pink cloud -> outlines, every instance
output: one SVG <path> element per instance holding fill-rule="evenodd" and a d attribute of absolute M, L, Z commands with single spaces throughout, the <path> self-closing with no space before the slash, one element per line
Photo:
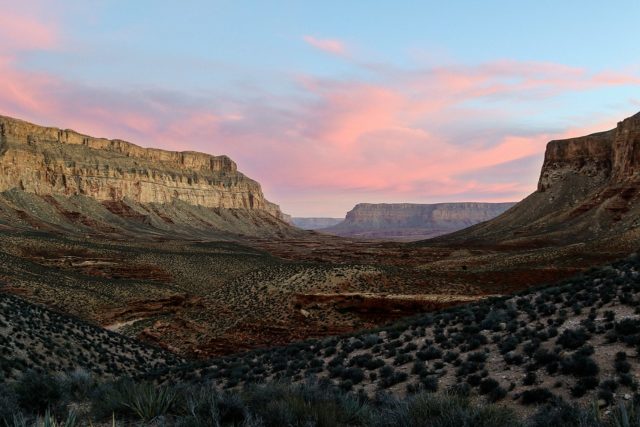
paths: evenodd
<path fill-rule="evenodd" d="M 37 50 L 50 49 L 56 46 L 59 42 L 59 33 L 55 24 L 51 21 L 46 21 L 32 16 L 26 13 L 22 13 L 13 11 L 9 8 L 4 8 L 0 16 L 0 54 L 22 50 Z"/>
<path fill-rule="evenodd" d="M 336 55 L 344 55 L 347 53 L 347 49 L 346 44 L 342 41 L 335 39 L 322 39 L 318 38 L 308 35 L 307 35 L 302 38 L 307 44 L 315 48 L 324 52 Z"/>

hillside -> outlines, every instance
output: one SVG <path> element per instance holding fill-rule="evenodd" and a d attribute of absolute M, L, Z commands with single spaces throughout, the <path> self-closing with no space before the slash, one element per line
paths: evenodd
<path fill-rule="evenodd" d="M 336 225 L 321 229 L 321 232 L 346 237 L 351 237 L 408 241 L 429 238 L 457 231 L 475 224 L 492 219 L 509 209 L 515 203 L 458 203 L 416 204 L 404 203 L 388 204 L 384 203 L 378 204 L 360 203 L 346 214 L 345 220 Z"/>
<path fill-rule="evenodd" d="M 19 378 L 30 369 L 52 374 L 82 370 L 93 374 L 97 378 L 115 378 L 127 376 L 136 376 L 183 362 L 180 358 L 171 353 L 142 343 L 98 327 L 90 325 L 78 319 L 27 302 L 20 298 L 0 293 L 0 376 L 4 381 Z"/>
<path fill-rule="evenodd" d="M 640 257 L 634 256 L 606 267 L 592 270 L 556 285 L 523 292 L 511 297 L 493 298 L 408 319 L 377 329 L 346 336 L 307 341 L 269 350 L 261 350 L 168 371 L 160 376 L 163 381 L 209 378 L 221 387 L 233 387 L 246 382 L 259 382 L 285 379 L 296 382 L 310 377 L 328 381 L 344 389 L 372 396 L 380 389 L 399 395 L 412 394 L 423 390 L 431 392 L 453 389 L 489 401 L 516 402 L 525 406 L 547 403 L 558 397 L 586 406 L 594 399 L 603 407 L 631 399 L 638 389 L 639 366 L 636 348 L 640 342 Z"/>
<path fill-rule="evenodd" d="M 537 190 L 507 212 L 493 220 L 447 236 L 424 243 L 430 244 L 478 246 L 497 245 L 516 247 L 539 247 L 608 239 L 615 240 L 622 244 L 640 240 L 640 136 L 640 113 L 618 123 L 615 129 L 586 136 L 548 142 Z"/>
<path fill-rule="evenodd" d="M 284 222 L 289 218 L 276 205 L 266 200 L 258 183 L 238 171 L 235 163 L 226 156 L 215 156 L 194 152 L 176 152 L 141 147 L 125 141 L 90 137 L 70 130 L 39 126 L 0 115 L 0 224 L 8 227 L 106 235 L 142 235 L 175 234 L 188 236 L 238 234 L 264 236 L 295 235 L 297 231 Z"/>

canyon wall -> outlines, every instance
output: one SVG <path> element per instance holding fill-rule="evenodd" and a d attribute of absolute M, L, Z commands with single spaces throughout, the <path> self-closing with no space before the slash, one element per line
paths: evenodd
<path fill-rule="evenodd" d="M 0 116 L 0 192 L 15 189 L 41 196 L 61 195 L 66 196 L 84 195 L 102 202 L 128 201 L 141 204 L 158 203 L 163 204 L 181 201 L 191 205 L 212 208 L 256 210 L 266 212 L 280 220 L 287 220 L 287 216 L 281 212 L 278 206 L 266 200 L 258 183 L 239 172 L 235 163 L 226 156 L 215 156 L 194 152 L 175 152 L 157 149 L 143 148 L 125 141 L 91 137 L 74 131 L 34 125 L 20 120 Z"/>
<path fill-rule="evenodd" d="M 621 239 L 640 240 L 640 113 L 618 123 L 614 129 L 581 137 L 551 141 L 547 146 L 537 190 L 506 213 L 493 220 L 436 240 L 445 244 L 496 244 L 528 247 L 573 242 L 577 243 L 595 239 L 610 238 L 619 243 Z"/>

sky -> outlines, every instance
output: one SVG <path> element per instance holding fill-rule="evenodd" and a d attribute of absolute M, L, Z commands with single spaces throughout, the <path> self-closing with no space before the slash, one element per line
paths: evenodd
<path fill-rule="evenodd" d="M 0 0 L 0 113 L 49 126 L 73 129 L 93 136 L 125 139 L 143 146 L 230 155 L 240 171 L 261 183 L 266 197 L 291 215 L 341 217 L 358 202 L 394 202 L 519 201 L 535 189 L 547 141 L 614 128 L 617 122 L 640 111 L 640 0 L 588 0 L 378 1 L 370 0 L 276 1 L 209 1 Z"/>

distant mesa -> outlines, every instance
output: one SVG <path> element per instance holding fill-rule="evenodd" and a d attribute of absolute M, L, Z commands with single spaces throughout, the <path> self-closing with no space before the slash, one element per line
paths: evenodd
<path fill-rule="evenodd" d="M 537 190 L 504 214 L 490 221 L 438 239 L 427 244 L 501 245 L 527 248 L 586 242 L 592 240 L 609 240 L 612 247 L 635 244 L 640 241 L 640 113 L 618 123 L 615 129 L 586 136 L 548 142 Z"/>
<path fill-rule="evenodd" d="M 216 156 L 195 152 L 177 152 L 141 147 L 125 141 L 91 137 L 69 130 L 40 126 L 0 115 L 0 225 L 84 232 L 113 233 L 181 233 L 185 234 L 220 233 L 255 235 L 284 235 L 298 232 L 287 224 L 289 217 L 264 197 L 260 184 L 239 172 L 235 163 L 227 156 Z"/>
<path fill-rule="evenodd" d="M 346 218 L 338 224 L 320 229 L 320 232 L 339 236 L 348 237 L 410 241 L 430 238 L 457 231 L 475 224 L 492 219 L 501 214 L 511 207 L 516 203 L 493 203 L 462 202 L 456 203 L 421 204 L 399 203 L 388 204 L 384 203 L 377 204 L 363 203 L 357 205 L 347 213 Z"/>
<path fill-rule="evenodd" d="M 292 224 L 304 230 L 319 230 L 336 225 L 344 221 L 344 218 L 338 218 L 316 217 L 292 217 Z"/>

